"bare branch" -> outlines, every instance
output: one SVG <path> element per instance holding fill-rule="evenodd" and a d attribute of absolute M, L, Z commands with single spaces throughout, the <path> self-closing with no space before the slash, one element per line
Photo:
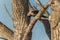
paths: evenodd
<path fill-rule="evenodd" d="M 28 16 L 32 16 L 35 17 L 35 16 L 39 11 L 40 10 L 37 10 L 29 12 L 32 13 Z M 42 15 L 41 17 L 42 21 L 43 19 L 46 20 L 51 20 L 51 16 L 49 14 L 49 17 Z M 43 16 L 44 16 L 44 17 L 43 18 Z"/>
<path fill-rule="evenodd" d="M 40 19 L 43 20 L 48 20 L 48 18 L 41 17 Z"/>
<path fill-rule="evenodd" d="M 38 12 L 34 18 L 33 18 L 28 26 L 25 31 L 26 31 L 23 38 L 24 40 L 25 38 L 30 31 L 31 29 L 39 18 L 41 18 L 41 16 L 46 9 L 51 5 L 51 0 L 45 7 L 45 9 L 43 8 Z M 27 32 L 27 30 L 28 30 L 28 31 Z"/>
<path fill-rule="evenodd" d="M 51 4 L 51 2 L 47 4 L 44 10 L 44 8 L 43 8 L 40 10 L 34 18 L 32 21 L 31 19 L 31 21 L 27 29 L 28 29 L 30 25 L 31 28 L 35 22 L 36 21 L 40 18 L 43 13 Z"/>
<path fill-rule="evenodd" d="M 28 12 L 27 16 L 34 16 L 35 15 L 32 11 L 32 10 Z"/>
<path fill-rule="evenodd" d="M 31 11 L 37 11 L 38 10 L 34 5 L 34 9 L 31 5 L 30 3 L 30 10 L 28 14 L 26 15 L 29 16 L 33 16 L 37 14 L 36 12 L 36 14 Z M 41 3 L 39 0 L 36 0 L 37 4 L 42 8 L 45 8 Z M 46 15 L 48 18 L 50 14 L 49 14 L 47 10 L 45 10 Z M 34 10 L 31 10 L 32 9 Z"/>
<path fill-rule="evenodd" d="M 35 15 L 31 12 L 37 10 L 34 6 L 33 8 L 32 5 L 31 6 L 30 1 L 28 5 L 29 5 L 29 11 L 27 15 L 28 16 Z"/>
<path fill-rule="evenodd" d="M 0 21 L 0 35 L 2 35 L 7 39 L 9 40 L 13 40 L 13 34 L 14 34 L 12 30 L 11 30 L 6 26 L 2 23 Z"/>
<path fill-rule="evenodd" d="M 45 8 L 41 3 L 39 0 L 36 0 L 36 2 L 41 8 Z M 49 14 L 47 10 L 45 10 L 46 16 L 49 17 Z"/>

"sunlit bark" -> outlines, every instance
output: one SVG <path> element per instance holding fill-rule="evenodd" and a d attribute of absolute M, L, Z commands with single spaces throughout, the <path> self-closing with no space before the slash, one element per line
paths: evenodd
<path fill-rule="evenodd" d="M 14 38 L 13 38 L 13 33 L 11 33 L 12 34 L 12 36 L 9 37 L 9 38 L 12 37 L 12 39 L 11 40 L 15 39 L 14 40 L 31 40 L 31 37 L 32 37 L 32 30 L 36 22 L 37 22 L 37 20 L 41 19 L 41 16 L 45 12 L 47 13 L 47 12 L 46 10 L 51 5 L 51 1 L 45 5 L 44 7 L 43 6 L 41 6 L 42 7 L 41 10 L 39 10 L 39 12 L 34 17 L 31 21 L 30 18 L 31 16 L 29 16 L 27 14 L 29 14 L 30 11 L 31 11 L 31 9 L 33 9 L 33 7 L 31 7 L 31 5 L 29 5 L 29 0 L 12 0 L 12 12 L 13 12 L 13 17 L 12 16 L 13 24 L 14 24 Z M 5 8 L 8 13 L 8 15 L 10 16 L 9 13 L 5 5 Z M 46 25 L 45 25 L 46 22 L 43 21 L 43 23 L 45 27 L 46 28 Z M 46 31 L 48 35 L 48 36 L 51 36 L 48 33 L 50 33 Z M 8 28 L 5 27 L 7 31 Z M 47 23 L 49 23 L 48 20 Z M 1 28 L 3 30 L 4 28 Z M 7 33 L 9 30 L 6 32 Z M 37 3 L 37 4 L 39 4 Z M 33 10 L 34 11 L 34 10 Z M 46 29 L 47 30 L 47 29 Z M 49 29 L 50 30 L 50 29 Z M 2 31 L 1 31 L 2 32 Z M 1 34 L 2 34 L 2 33 Z M 5 35 L 5 34 L 4 34 Z M 7 35 L 7 34 L 6 35 Z"/>
<path fill-rule="evenodd" d="M 60 1 L 56 0 L 54 0 L 52 6 L 52 11 L 51 24 L 51 40 L 60 40 Z"/>
<path fill-rule="evenodd" d="M 46 6 L 45 4 L 45 8 L 42 8 L 30 22 L 30 17 L 27 16 L 27 14 L 29 11 L 29 4 L 28 6 L 29 0 L 12 0 L 12 6 L 13 16 L 14 28 L 14 40 L 31 40 L 31 34 L 32 36 L 31 31 L 32 29 L 37 20 L 38 20 L 46 9 L 50 6 L 51 2 L 49 2 Z"/>
<path fill-rule="evenodd" d="M 27 16 L 27 14 L 29 11 L 28 1 L 29 2 L 28 0 L 12 0 L 12 6 L 13 16 L 14 28 L 14 40 L 23 40 L 23 35 L 24 37 L 25 30 L 29 24 L 30 22 L 30 17 Z M 28 36 L 24 39 L 27 40 L 31 40 L 31 38 L 32 32 L 28 33 Z M 28 30 L 27 29 L 27 31 L 28 31 Z"/>

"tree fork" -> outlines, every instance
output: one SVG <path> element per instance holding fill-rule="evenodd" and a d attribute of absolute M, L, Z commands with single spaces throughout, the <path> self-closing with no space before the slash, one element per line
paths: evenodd
<path fill-rule="evenodd" d="M 13 16 L 14 28 L 14 40 L 22 40 L 23 36 L 24 36 L 25 30 L 28 26 L 30 22 L 30 17 L 27 16 L 27 14 L 29 11 L 29 5 L 28 7 L 29 0 L 12 0 L 12 6 Z M 25 39 L 26 40 L 31 40 L 31 38 L 32 32 L 30 31 L 28 35 Z M 27 29 L 27 31 L 28 31 L 28 30 Z"/>

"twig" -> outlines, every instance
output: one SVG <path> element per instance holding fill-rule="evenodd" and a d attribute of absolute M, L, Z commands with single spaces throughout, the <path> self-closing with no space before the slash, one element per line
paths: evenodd
<path fill-rule="evenodd" d="M 37 10 L 35 7 L 30 4 L 30 1 L 28 5 L 29 5 L 29 11 L 27 15 L 27 16 L 31 16 L 32 14 L 35 15 L 31 12 Z"/>
<path fill-rule="evenodd" d="M 36 0 L 36 2 L 41 8 L 45 8 L 41 3 L 39 0 Z M 49 14 L 47 10 L 45 10 L 45 12 L 47 16 L 48 18 L 49 16 Z"/>
<path fill-rule="evenodd" d="M 44 8 L 41 9 L 31 21 L 27 28 L 26 27 L 25 33 L 23 39 L 24 40 L 29 32 L 30 32 L 31 28 L 33 28 L 34 25 L 39 18 L 41 18 L 41 16 L 46 9 L 51 5 L 51 0 L 50 3 L 49 3 L 45 6 L 45 10 Z"/>

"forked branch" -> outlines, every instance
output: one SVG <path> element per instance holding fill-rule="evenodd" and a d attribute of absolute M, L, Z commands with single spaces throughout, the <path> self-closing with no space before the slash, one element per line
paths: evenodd
<path fill-rule="evenodd" d="M 45 8 L 39 0 L 36 0 L 36 2 L 41 8 Z M 46 16 L 49 17 L 49 14 L 47 10 L 45 10 Z"/>
<path fill-rule="evenodd" d="M 31 12 L 36 10 L 38 10 L 29 3 L 31 2 L 28 3 L 29 7 L 29 11 L 27 15 L 27 16 L 36 15 Z"/>
<path fill-rule="evenodd" d="M 44 8 L 41 9 L 31 21 L 28 27 L 27 26 L 28 31 L 31 27 L 32 29 L 32 27 L 39 18 L 41 18 L 41 16 L 46 9 L 51 5 L 51 1 L 45 6 L 45 10 Z M 26 31 L 27 31 L 27 30 L 26 29 Z"/>
<path fill-rule="evenodd" d="M 24 40 L 27 35 L 30 31 L 30 30 L 34 25 L 39 18 L 41 18 L 41 16 L 46 9 L 51 5 L 51 1 L 44 7 L 46 8 L 42 8 L 36 15 L 31 21 L 29 25 L 28 26 L 25 31 L 26 31 L 24 35 L 23 40 Z"/>
<path fill-rule="evenodd" d="M 34 16 L 40 11 L 38 10 L 37 9 L 37 8 L 33 6 L 33 8 L 29 2 L 29 8 L 30 10 L 28 14 L 26 15 L 29 16 Z M 39 0 L 36 0 L 36 2 L 41 8 L 45 8 L 41 3 Z M 48 18 L 50 14 L 49 14 L 47 10 L 45 10 L 46 15 Z M 33 10 L 32 11 L 32 9 L 33 9 Z"/>

